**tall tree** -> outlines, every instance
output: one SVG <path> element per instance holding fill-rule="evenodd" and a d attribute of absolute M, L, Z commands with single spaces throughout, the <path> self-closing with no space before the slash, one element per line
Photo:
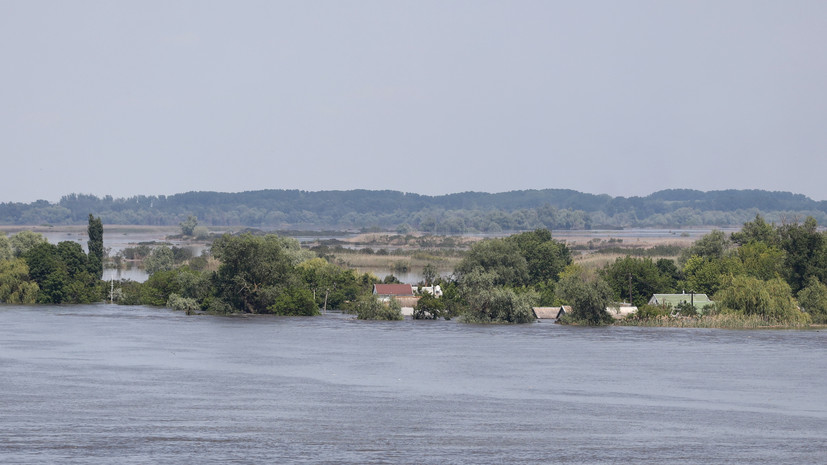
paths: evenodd
<path fill-rule="evenodd" d="M 104 255 L 103 236 L 103 227 L 100 217 L 94 218 L 92 214 L 89 214 L 88 221 L 88 257 L 88 269 L 90 273 L 98 279 L 102 279 L 103 269 L 103 259 Z"/>
<path fill-rule="evenodd" d="M 781 248 L 786 252 L 785 259 L 786 278 L 795 293 L 806 286 L 810 277 L 815 276 L 821 281 L 827 281 L 827 243 L 824 233 L 817 231 L 817 223 L 814 218 L 808 217 L 803 224 L 796 223 L 786 224 L 779 228 L 779 232 Z"/>

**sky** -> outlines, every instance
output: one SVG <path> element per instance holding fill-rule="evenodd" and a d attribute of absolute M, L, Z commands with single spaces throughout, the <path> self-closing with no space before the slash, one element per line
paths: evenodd
<path fill-rule="evenodd" d="M 203 191 L 386 189 L 432 195 L 469 191 L 498 192 L 526 189 L 563 188 L 615 196 L 647 195 L 660 189 L 763 189 L 798 193 L 827 201 L 827 1 L 696 0 L 474 1 L 87 1 L 0 0 L 0 202 L 56 201 L 70 192 L 121 197 Z"/>

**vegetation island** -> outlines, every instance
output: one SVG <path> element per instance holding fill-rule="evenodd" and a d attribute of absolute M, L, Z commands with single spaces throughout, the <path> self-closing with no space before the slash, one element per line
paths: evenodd
<path fill-rule="evenodd" d="M 580 325 L 627 325 L 736 328 L 805 327 L 827 323 L 827 235 L 813 218 L 769 224 L 760 213 L 731 235 L 717 229 L 684 246 L 621 247 L 621 239 L 574 244 L 556 238 L 545 228 L 480 239 L 458 238 L 420 234 L 384 234 L 380 243 L 389 248 L 344 247 L 338 239 L 301 242 L 285 235 L 251 231 L 218 234 L 201 225 L 193 214 L 179 224 L 181 240 L 203 240 L 210 245 L 198 258 L 165 244 L 139 245 L 110 256 L 103 246 L 103 221 L 89 213 L 87 220 L 87 252 L 74 240 L 50 244 L 43 235 L 27 230 L 0 236 L 0 302 L 11 304 L 53 304 L 110 301 L 117 304 L 163 306 L 193 314 L 260 314 L 313 316 L 332 309 L 352 313 L 361 319 L 403 319 L 403 308 L 415 319 L 455 318 L 468 323 L 528 323 L 537 320 L 539 308 L 563 309 L 554 315 L 558 323 Z M 406 287 L 392 274 L 381 279 L 371 273 L 357 271 L 351 262 L 358 257 L 392 259 L 395 267 L 405 268 L 416 259 L 423 279 Z M 101 280 L 104 267 L 119 267 L 130 261 L 139 261 L 150 276 L 145 282 Z M 689 298 L 667 301 L 669 295 L 679 294 Z"/>

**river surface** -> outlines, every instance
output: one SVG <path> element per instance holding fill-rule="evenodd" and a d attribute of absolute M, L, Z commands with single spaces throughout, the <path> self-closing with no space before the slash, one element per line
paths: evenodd
<path fill-rule="evenodd" d="M 740 331 L 650 328 L 575 328 L 545 322 L 519 326 L 479 326 L 447 321 L 364 322 L 336 313 L 311 318 L 186 316 L 163 308 L 98 305 L 72 306 L 0 306 L 0 462 L 29 464 L 266 463 L 379 464 L 662 464 L 827 464 L 827 331 Z"/>

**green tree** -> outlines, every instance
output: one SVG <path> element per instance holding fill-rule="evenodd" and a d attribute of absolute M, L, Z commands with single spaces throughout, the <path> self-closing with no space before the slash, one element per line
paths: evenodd
<path fill-rule="evenodd" d="M 9 238 L 10 243 L 14 257 L 21 257 L 38 244 L 43 244 L 48 243 L 47 239 L 41 234 L 26 230 L 17 233 Z"/>
<path fill-rule="evenodd" d="M 550 281 L 556 281 L 560 272 L 571 263 L 571 253 L 567 246 L 563 243 L 553 240 L 550 230 L 545 229 L 537 229 L 537 230 L 514 235 L 504 240 L 516 244 L 521 254 L 526 260 L 528 272 L 527 284 L 536 284 Z"/>
<path fill-rule="evenodd" d="M 189 315 L 200 309 L 198 302 L 192 298 L 183 297 L 177 294 L 172 293 L 174 294 L 170 294 L 166 304 L 166 307 L 173 309 L 173 310 L 184 311 Z"/>
<path fill-rule="evenodd" d="M 29 267 L 29 275 L 37 284 L 40 290 L 37 299 L 38 303 L 87 303 L 100 300 L 101 296 L 100 281 L 88 272 L 87 257 L 79 244 L 69 241 L 63 241 L 55 245 L 44 243 L 39 243 L 29 250 L 23 256 Z"/>
<path fill-rule="evenodd" d="M 267 309 L 272 313 L 285 316 L 313 316 L 319 314 L 319 309 L 312 295 L 309 290 L 297 287 L 287 287 L 274 299 L 274 303 Z"/>
<path fill-rule="evenodd" d="M 6 260 L 10 260 L 14 255 L 12 250 L 11 243 L 4 233 L 0 237 L 0 261 Z"/>
<path fill-rule="evenodd" d="M 798 301 L 802 309 L 810 315 L 814 323 L 822 324 L 827 323 L 827 286 L 814 277 L 810 277 L 807 286 L 800 291 L 798 295 Z"/>
<path fill-rule="evenodd" d="M 103 243 L 103 226 L 100 217 L 95 218 L 89 213 L 87 233 L 88 231 L 88 271 L 97 279 L 101 279 L 103 272 L 104 246 Z"/>
<path fill-rule="evenodd" d="M 140 286 L 140 303 L 144 305 L 161 306 L 165 306 L 169 300 L 172 294 L 181 294 L 180 283 L 177 278 L 179 271 L 175 270 L 159 270 L 150 275 L 148 279 Z"/>
<path fill-rule="evenodd" d="M 192 236 L 196 227 L 198 224 L 197 217 L 193 215 L 189 215 L 187 219 L 179 224 L 182 232 L 182 235 L 187 236 Z"/>
<path fill-rule="evenodd" d="M 530 323 L 536 319 L 532 309 L 538 299 L 536 292 L 530 290 L 519 293 L 510 288 L 495 285 L 496 274 L 492 272 L 484 272 L 479 268 L 463 276 L 462 293 L 467 306 L 463 315 L 464 321 L 471 323 Z"/>
<path fill-rule="evenodd" d="M 706 258 L 699 256 L 694 256 L 685 263 L 684 270 L 685 280 L 678 284 L 687 292 L 704 293 L 708 295 L 713 295 L 720 289 L 728 275 L 738 275 L 743 274 L 743 265 L 737 258 L 733 257 L 721 258 L 717 259 L 713 258 Z"/>
<path fill-rule="evenodd" d="M 782 278 L 776 278 L 765 281 L 751 276 L 742 275 L 738 276 L 728 276 L 719 292 L 715 294 L 714 300 L 722 307 L 727 310 L 740 312 L 746 315 L 757 315 L 768 321 L 778 323 L 795 323 L 806 322 L 807 317 L 799 311 L 792 296 L 791 288 Z"/>
<path fill-rule="evenodd" d="M 731 240 L 737 244 L 743 246 L 751 242 L 759 242 L 771 246 L 778 245 L 779 240 L 774 225 L 768 224 L 760 214 L 756 214 L 755 220 L 745 223 L 740 231 L 731 234 Z"/>
<path fill-rule="evenodd" d="M 354 309 L 358 319 L 367 320 L 401 320 L 404 318 L 401 312 L 401 306 L 396 299 L 391 299 L 388 303 L 382 301 L 372 294 L 364 294 L 359 297 L 355 303 Z"/>
<path fill-rule="evenodd" d="M 225 234 L 213 243 L 212 253 L 221 263 L 215 277 L 218 296 L 238 311 L 253 313 L 261 313 L 273 304 L 281 288 L 290 286 L 292 279 L 298 279 L 292 260 L 291 253 L 283 248 L 284 242 L 274 235 L 256 236 L 245 234 L 236 237 Z"/>
<path fill-rule="evenodd" d="M 446 308 L 445 303 L 441 298 L 438 298 L 428 293 L 421 296 L 414 308 L 413 319 L 437 319 L 444 316 L 445 308 Z"/>
<path fill-rule="evenodd" d="M 38 284 L 30 279 L 28 266 L 24 260 L 15 258 L 8 260 L 0 260 L 0 303 L 17 304 L 32 304 L 36 302 L 39 290 Z"/>
<path fill-rule="evenodd" d="M 762 241 L 751 241 L 737 248 L 736 256 L 742 262 L 744 274 L 745 273 L 763 280 L 769 280 L 783 275 L 785 271 L 784 263 L 785 259 L 785 252 L 779 248 Z"/>
<path fill-rule="evenodd" d="M 612 318 L 606 310 L 612 299 L 612 288 L 600 277 L 590 277 L 583 273 L 576 270 L 568 269 L 558 283 L 558 293 L 564 301 L 568 302 L 572 307 L 572 314 L 565 317 L 562 321 L 595 326 L 612 323 Z"/>
<path fill-rule="evenodd" d="M 616 299 L 623 301 L 629 298 L 631 288 L 631 304 L 640 306 L 648 302 L 652 295 L 656 293 L 668 293 L 674 290 L 670 285 L 669 277 L 663 275 L 657 265 L 649 258 L 634 258 L 628 256 L 624 258 L 617 258 L 615 262 L 607 266 L 602 270 L 601 274 L 611 288 Z"/>
<path fill-rule="evenodd" d="M 827 241 L 824 234 L 817 231 L 817 223 L 814 218 L 808 217 L 803 224 L 794 223 L 783 225 L 779 230 L 781 248 L 786 252 L 784 265 L 786 278 L 794 292 L 801 290 L 807 283 L 810 277 L 815 277 L 822 281 L 827 281 Z"/>
<path fill-rule="evenodd" d="M 724 232 L 718 230 L 714 230 L 699 239 L 689 247 L 682 252 L 679 258 L 679 264 L 683 265 L 692 257 L 697 256 L 702 258 L 711 260 L 724 258 L 727 253 L 732 247 L 732 243 Z"/>
<path fill-rule="evenodd" d="M 433 264 L 429 263 L 424 266 L 423 271 L 423 278 L 425 282 L 426 286 L 432 286 L 436 279 L 438 275 L 436 268 Z"/>
<path fill-rule="evenodd" d="M 525 258 L 521 255 L 520 250 L 516 243 L 500 239 L 488 239 L 476 243 L 472 246 L 468 253 L 457 266 L 455 271 L 461 282 L 464 276 L 468 275 L 475 271 L 483 272 L 492 274 L 494 285 L 520 286 L 526 284 L 529 279 L 528 265 Z"/>
<path fill-rule="evenodd" d="M 143 261 L 143 265 L 146 272 L 151 275 L 159 271 L 168 271 L 174 268 L 175 262 L 174 253 L 170 247 L 165 245 L 163 245 L 153 249 L 147 257 Z"/>

